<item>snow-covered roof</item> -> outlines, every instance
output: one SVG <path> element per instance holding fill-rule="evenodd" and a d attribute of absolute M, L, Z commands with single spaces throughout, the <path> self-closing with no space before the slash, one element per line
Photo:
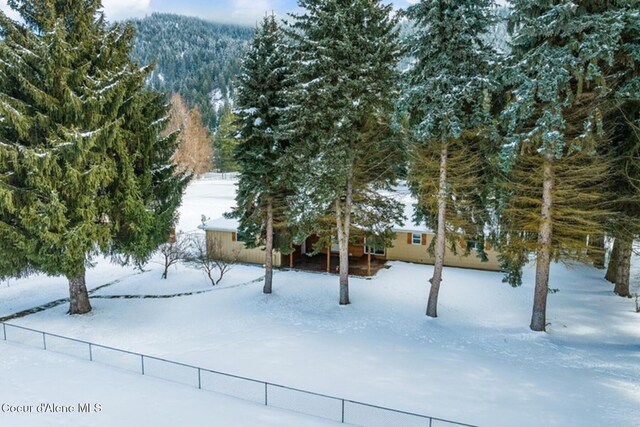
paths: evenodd
<path fill-rule="evenodd" d="M 219 231 L 236 232 L 238 227 L 239 223 L 236 219 L 231 219 L 224 217 L 220 217 L 215 219 L 208 221 L 197 227 L 206 231 Z"/>
<path fill-rule="evenodd" d="M 388 194 L 402 204 L 404 207 L 404 224 L 395 224 L 393 227 L 393 231 L 398 232 L 409 232 L 432 233 L 433 231 L 424 224 L 415 223 L 413 218 L 415 209 L 414 205 L 417 201 L 411 194 L 406 184 L 400 184 L 395 188 L 393 193 Z"/>
<path fill-rule="evenodd" d="M 394 191 L 386 195 L 393 197 L 404 206 L 404 224 L 396 224 L 391 228 L 396 232 L 409 232 L 430 233 L 433 231 L 423 224 L 418 224 L 414 222 L 413 217 L 415 200 L 410 193 L 409 189 L 404 185 L 399 185 Z M 224 217 L 220 217 L 208 221 L 198 227 L 206 231 L 213 231 L 236 232 L 239 224 L 236 219 L 229 219 Z"/>

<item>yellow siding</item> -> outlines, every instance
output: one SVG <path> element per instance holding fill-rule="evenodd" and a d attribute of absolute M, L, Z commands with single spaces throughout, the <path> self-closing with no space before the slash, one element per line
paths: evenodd
<path fill-rule="evenodd" d="M 227 259 L 236 259 L 240 262 L 259 264 L 264 264 L 264 251 L 260 248 L 247 249 L 242 242 L 234 241 L 234 233 L 223 231 L 207 231 L 207 242 L 210 253 L 216 244 L 222 256 Z M 407 232 L 398 232 L 392 246 L 386 249 L 386 259 L 428 264 L 434 264 L 435 259 L 429 255 L 427 248 L 436 236 L 430 233 L 426 235 L 426 245 L 415 245 L 408 243 Z M 486 251 L 490 261 L 482 263 L 472 250 L 469 256 L 453 255 L 448 249 L 445 255 L 445 265 L 455 267 L 470 268 L 482 270 L 499 271 L 500 265 L 497 251 L 491 250 Z M 273 257 L 273 265 L 279 268 L 282 264 L 282 255 L 274 250 Z M 459 254 L 465 253 L 463 248 L 459 248 Z M 288 257 L 284 260 L 288 263 Z"/>
<path fill-rule="evenodd" d="M 225 231 L 208 231 L 206 232 L 207 238 L 208 251 L 210 255 L 215 252 L 219 252 L 221 257 L 228 260 L 235 259 L 240 262 L 259 264 L 264 264 L 265 260 L 265 251 L 261 248 L 246 248 L 243 242 L 234 241 L 234 233 Z M 276 268 L 281 266 L 281 253 L 273 251 L 273 264 Z"/>
<path fill-rule="evenodd" d="M 428 264 L 432 264 L 435 262 L 434 258 L 429 255 L 427 249 L 432 240 L 433 236 L 432 234 L 427 234 L 427 240 L 426 245 L 415 245 L 408 243 L 407 232 L 397 232 L 395 240 L 393 242 L 393 247 L 386 248 L 386 258 L 390 260 L 396 260 Z"/>
<path fill-rule="evenodd" d="M 435 237 L 432 233 L 427 234 L 427 240 L 426 245 L 415 245 L 408 243 L 407 232 L 398 232 L 394 241 L 392 247 L 386 249 L 386 258 L 389 260 L 395 260 L 412 262 L 426 264 L 434 264 L 435 260 L 434 257 L 430 256 L 427 249 Z M 500 271 L 500 264 L 497 258 L 498 254 L 495 250 L 487 250 L 489 261 L 484 263 L 477 257 L 473 250 L 467 257 L 459 255 L 455 256 L 448 249 L 445 253 L 445 259 L 444 264 L 447 266 L 469 268 L 484 270 L 496 271 Z M 459 254 L 464 253 L 464 249 L 459 248 Z"/>

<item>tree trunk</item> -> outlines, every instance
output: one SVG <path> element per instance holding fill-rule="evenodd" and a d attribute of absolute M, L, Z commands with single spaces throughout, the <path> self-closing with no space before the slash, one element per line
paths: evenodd
<path fill-rule="evenodd" d="M 266 239 L 265 246 L 265 283 L 262 291 L 266 294 L 272 294 L 273 265 L 273 214 L 272 201 L 269 199 L 267 207 Z"/>
<path fill-rule="evenodd" d="M 607 271 L 605 277 L 606 280 L 612 283 L 616 283 L 616 277 L 618 266 L 618 262 L 620 246 L 620 241 L 617 237 L 614 241 L 613 247 L 610 256 Z"/>
<path fill-rule="evenodd" d="M 590 236 L 589 246 L 587 250 L 587 254 L 592 261 L 594 267 L 598 269 L 605 269 L 605 241 L 604 234 L 597 234 L 599 235 Z"/>
<path fill-rule="evenodd" d="M 90 312 L 92 309 L 89 298 L 85 280 L 85 271 L 83 266 L 81 273 L 74 277 L 68 277 L 70 298 L 70 305 L 68 314 L 84 314 Z"/>
<path fill-rule="evenodd" d="M 346 305 L 350 304 L 349 295 L 348 279 L 349 269 L 349 246 L 350 220 L 352 205 L 352 183 L 350 177 L 347 181 L 346 195 L 344 201 L 336 200 L 336 207 L 337 229 L 339 248 L 339 265 L 340 287 L 340 305 Z"/>
<path fill-rule="evenodd" d="M 633 247 L 633 240 L 628 241 L 624 240 L 616 239 L 616 243 L 620 240 L 620 245 L 618 255 L 616 277 L 614 291 L 614 293 L 622 297 L 631 297 L 629 286 L 630 276 L 630 264 Z"/>
<path fill-rule="evenodd" d="M 553 195 L 554 185 L 554 170 L 553 159 L 550 155 L 546 155 L 544 161 L 543 184 L 543 198 L 541 212 L 541 222 L 538 237 L 538 245 L 536 271 L 536 277 L 532 317 L 530 328 L 534 331 L 546 331 L 546 310 L 552 246 L 552 237 L 553 233 L 552 220 Z"/>
<path fill-rule="evenodd" d="M 440 286 L 442 279 L 442 274 L 446 245 L 446 238 L 445 234 L 446 226 L 445 222 L 447 205 L 446 200 L 447 169 L 448 151 L 448 145 L 444 143 L 441 151 L 438 202 L 438 218 L 436 242 L 435 253 L 435 262 L 433 275 L 430 281 L 431 285 L 427 308 L 426 315 L 433 318 L 437 317 L 437 305 Z"/>

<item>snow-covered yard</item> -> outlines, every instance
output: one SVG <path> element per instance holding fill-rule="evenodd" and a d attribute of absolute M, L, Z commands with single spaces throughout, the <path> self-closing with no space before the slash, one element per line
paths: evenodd
<path fill-rule="evenodd" d="M 183 266 L 172 268 L 166 281 L 160 280 L 161 266 L 151 263 L 144 274 L 100 260 L 88 278 L 91 287 L 117 282 L 96 292 L 95 296 L 159 294 L 208 290 L 195 295 L 163 299 L 92 299 L 93 313 L 82 316 L 67 317 L 65 304 L 11 323 L 216 370 L 359 401 L 485 426 L 598 425 L 633 426 L 640 422 L 640 314 L 635 313 L 633 301 L 614 296 L 601 271 L 579 266 L 569 269 L 561 265 L 553 265 L 550 287 L 560 290 L 549 296 L 548 319 L 551 323 L 545 335 L 528 329 L 533 291 L 533 269 L 525 271 L 525 286 L 514 289 L 502 283 L 500 273 L 445 268 L 438 319 L 424 317 L 431 266 L 394 262 L 372 279 L 351 278 L 351 306 L 339 307 L 337 276 L 293 271 L 278 271 L 274 277 L 274 295 L 262 295 L 259 266 L 236 265 L 217 288 L 211 288 L 200 272 Z M 1 341 L 0 401 L 20 404 L 79 402 L 103 401 L 103 412 L 84 418 L 67 414 L 37 418 L 28 414 L 0 415 L 0 425 L 64 424 L 71 419 L 74 424 L 105 425 L 121 424 L 153 412 L 161 425 L 175 425 L 180 419 L 188 424 L 231 425 L 308 425 L 323 421 L 211 394 L 8 342 Z M 201 180 L 188 187 L 179 228 L 186 231 L 196 229 L 202 214 L 217 217 L 233 204 L 233 181 Z M 66 296 L 65 279 L 35 277 L 0 285 L 0 316 Z M 634 260 L 635 287 L 638 285 L 638 259 Z"/>

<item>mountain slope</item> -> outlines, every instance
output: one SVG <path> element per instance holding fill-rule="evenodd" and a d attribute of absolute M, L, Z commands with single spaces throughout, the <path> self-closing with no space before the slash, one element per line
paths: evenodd
<path fill-rule="evenodd" d="M 215 128 L 219 120 L 219 113 L 227 100 L 233 97 L 233 82 L 240 69 L 240 63 L 254 30 L 249 27 L 214 23 L 191 17 L 169 14 L 153 14 L 142 19 L 131 20 L 138 31 L 132 56 L 142 64 L 156 61 L 156 68 L 150 78 L 149 83 L 152 88 L 165 92 L 169 96 L 174 92 L 179 92 L 191 107 L 198 106 L 201 110 L 204 124 L 210 128 Z"/>

